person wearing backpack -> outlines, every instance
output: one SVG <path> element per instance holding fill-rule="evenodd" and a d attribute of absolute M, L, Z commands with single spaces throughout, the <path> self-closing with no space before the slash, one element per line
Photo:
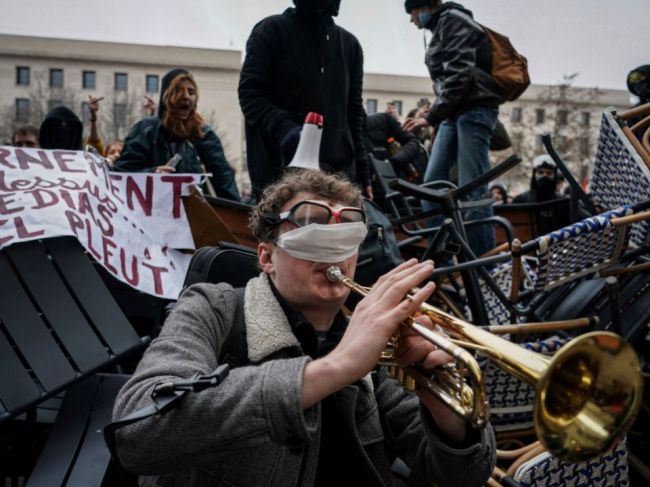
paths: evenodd
<path fill-rule="evenodd" d="M 491 75 L 492 62 L 490 41 L 482 27 L 474 21 L 472 13 L 457 3 L 434 0 L 405 0 L 405 11 L 410 14 L 412 23 L 420 29 L 431 30 L 432 37 L 426 52 L 425 59 L 434 87 L 436 98 L 426 117 L 408 119 L 404 125 L 405 130 L 414 131 L 427 126 L 437 129 L 424 181 L 449 180 L 451 168 L 458 163 L 459 182 L 461 186 L 490 170 L 488 155 L 491 136 L 496 123 L 501 96 Z M 477 225 L 467 229 L 469 244 L 475 254 L 479 255 L 494 247 L 494 231 L 491 225 Z M 491 205 L 465 212 L 465 220 L 481 219 L 493 215 Z M 490 196 L 486 185 L 469 194 L 469 200 L 479 200 Z M 429 210 L 433 205 L 425 200 L 423 207 Z"/>

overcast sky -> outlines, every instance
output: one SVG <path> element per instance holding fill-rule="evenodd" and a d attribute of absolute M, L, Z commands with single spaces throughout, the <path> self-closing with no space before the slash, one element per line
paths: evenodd
<path fill-rule="evenodd" d="M 461 3 L 473 11 L 477 20 L 509 36 L 517 49 L 528 58 L 533 83 L 556 83 L 565 75 L 579 72 L 575 84 L 581 86 L 626 89 L 625 78 L 630 69 L 642 64 L 650 64 L 650 30 L 647 26 L 649 0 L 466 0 Z M 290 0 L 0 0 L 0 33 L 152 44 L 215 48 L 244 49 L 247 36 L 255 23 L 265 16 L 280 12 L 293 4 Z M 424 51 L 422 33 L 412 26 L 400 0 L 342 0 L 341 12 L 336 21 L 358 37 L 365 51 L 365 70 L 369 72 L 428 76 L 423 61 Z"/>

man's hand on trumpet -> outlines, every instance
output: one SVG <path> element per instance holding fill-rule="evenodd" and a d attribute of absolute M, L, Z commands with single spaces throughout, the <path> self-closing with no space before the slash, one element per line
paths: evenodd
<path fill-rule="evenodd" d="M 454 361 L 453 357 L 442 350 L 407 326 L 401 326 L 399 343 L 396 353 L 396 362 L 401 367 L 416 365 L 427 369 L 431 369 Z M 445 405 L 435 396 L 426 390 L 418 388 L 416 394 L 429 410 L 438 427 L 447 437 L 450 442 L 457 445 L 461 445 L 466 441 L 467 427 L 466 422 Z M 433 323 L 429 317 L 423 315 L 416 318 L 417 323 L 445 336 L 445 332 L 441 328 Z"/>
<path fill-rule="evenodd" d="M 365 298 L 359 302 L 338 345 L 326 356 L 307 364 L 304 376 L 302 404 L 304 408 L 309 407 L 335 391 L 364 377 L 374 369 L 391 335 L 395 333 L 402 322 L 417 311 L 422 303 L 433 293 L 435 286 L 431 283 L 424 286 L 416 293 L 409 298 L 405 298 L 410 289 L 421 284 L 433 272 L 433 264 L 430 260 L 419 264 L 415 258 L 405 262 L 380 278 Z"/>

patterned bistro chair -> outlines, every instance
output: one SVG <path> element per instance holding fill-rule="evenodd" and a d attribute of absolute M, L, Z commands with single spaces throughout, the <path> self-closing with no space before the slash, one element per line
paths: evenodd
<path fill-rule="evenodd" d="M 538 238 L 527 245 L 529 251 L 535 249 L 538 262 L 536 275 L 526 272 L 526 266 L 522 265 L 522 275 L 534 278 L 532 289 L 539 292 L 551 290 L 569 282 L 595 273 L 619 261 L 628 244 L 631 225 L 617 223 L 615 219 L 630 215 L 633 211 L 628 207 L 623 207 L 587 219 Z M 523 486 L 624 486 L 629 485 L 626 445 L 624 441 L 610 452 L 588 462 L 573 464 L 562 462 L 546 453 L 541 453 L 521 464 L 515 472 L 508 472 Z M 491 422 L 497 434 L 529 429 L 533 426 L 532 416 L 535 388 L 503 371 L 491 362 L 487 361 L 482 364 L 491 414 Z M 543 340 L 522 344 L 525 348 L 544 354 L 551 355 L 564 345 L 568 339 L 554 336 Z M 502 282 L 502 289 L 506 288 L 508 282 Z M 525 287 L 532 286 L 524 279 Z M 509 266 L 507 276 L 512 275 Z"/>
<path fill-rule="evenodd" d="M 535 391 L 534 387 L 506 372 L 489 360 L 479 357 L 479 364 L 484 372 L 485 387 L 487 392 L 490 409 L 490 421 L 496 432 L 503 432 L 531 428 L 533 424 L 532 414 Z M 551 355 L 562 347 L 568 340 L 557 336 L 553 336 L 545 339 L 521 344 L 526 349 L 546 355 Z"/>
<path fill-rule="evenodd" d="M 540 446 L 530 450 L 535 456 L 523 462 L 519 462 L 515 459 L 507 473 L 523 487 L 629 487 L 628 470 L 628 456 L 625 438 L 610 451 L 586 462 L 576 463 L 564 462 L 552 456 Z M 533 405 L 535 394 L 535 388 L 505 372 L 488 360 L 484 365 L 486 387 L 490 408 L 490 421 L 497 434 L 497 439 L 502 433 L 507 436 L 509 432 L 520 430 L 530 430 L 533 426 Z M 543 340 L 521 344 L 527 349 L 547 355 L 551 355 L 564 345 L 568 340 L 554 336 Z M 525 453 L 519 457 L 524 460 Z"/>
<path fill-rule="evenodd" d="M 499 265 L 491 273 L 492 279 L 506 297 L 510 295 L 512 281 L 521 282 L 524 290 L 532 290 L 536 292 L 548 291 L 572 281 L 595 273 L 618 262 L 621 256 L 628 246 L 630 225 L 616 225 L 614 219 L 629 215 L 633 212 L 629 207 L 623 207 L 581 221 L 540 237 L 524 245 L 530 251 L 535 251 L 535 257 L 525 255 L 520 257 L 521 263 L 519 276 L 513 276 L 514 264 L 510 262 Z M 510 323 L 512 314 L 507 306 L 515 303 L 505 303 L 490 287 L 481 276 L 479 281 L 490 324 L 499 325 Z"/>
<path fill-rule="evenodd" d="M 500 299 L 497 295 L 482 277 L 479 277 L 479 286 L 484 299 L 485 307 L 490 325 L 499 325 L 506 324 L 511 322 L 511 315 L 510 311 L 502 299 Z M 512 275 L 513 266 L 511 262 L 498 264 L 490 274 L 494 282 L 507 297 L 511 291 Z M 536 265 L 536 259 L 525 257 L 522 261 L 521 277 L 524 291 L 533 289 L 536 278 L 536 274 L 532 267 Z"/>
<path fill-rule="evenodd" d="M 612 220 L 633 214 L 633 210 L 627 206 L 591 217 L 538 238 L 536 242 L 536 248 L 538 263 L 537 276 L 534 288 L 537 291 L 547 291 L 579 278 L 596 272 L 617 263 L 627 247 L 629 239 L 629 225 L 615 225 Z"/>
<path fill-rule="evenodd" d="M 626 442 L 624 438 L 610 451 L 598 457 L 586 462 L 576 463 L 569 463 L 563 462 L 553 457 L 547 452 L 540 453 L 530 460 L 521 464 L 514 473 L 513 478 L 523 487 L 626 487 L 630 487 Z"/>
<path fill-rule="evenodd" d="M 609 210 L 650 200 L 650 169 L 641 152 L 643 148 L 636 145 L 623 119 L 611 109 L 603 113 L 597 149 L 590 179 L 590 192 L 596 205 L 605 210 Z M 639 247 L 647 242 L 650 234 L 650 221 L 643 221 L 633 225 L 631 233 L 631 242 Z"/>

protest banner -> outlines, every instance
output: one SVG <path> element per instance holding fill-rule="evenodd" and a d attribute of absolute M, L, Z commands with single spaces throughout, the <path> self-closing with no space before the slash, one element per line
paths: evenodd
<path fill-rule="evenodd" d="M 66 235 L 75 236 L 87 250 L 89 254 L 113 276 L 139 290 L 163 298 L 176 299 L 180 292 L 192 253 L 182 253 L 179 249 L 194 249 L 194 244 L 182 203 L 181 197 L 190 185 L 199 183 L 201 176 L 196 174 L 111 173 L 104 160 L 97 155 L 81 151 L 47 150 L 0 146 L 0 248 L 26 241 Z"/>

